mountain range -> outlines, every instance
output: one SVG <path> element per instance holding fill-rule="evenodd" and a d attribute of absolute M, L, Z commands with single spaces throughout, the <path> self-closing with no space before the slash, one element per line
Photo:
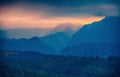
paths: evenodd
<path fill-rule="evenodd" d="M 23 38 L 28 38 L 26 39 L 31 38 L 37 36 L 38 37 L 42 37 L 46 36 L 60 32 L 63 32 L 70 35 L 71 37 L 72 35 L 73 34 L 79 29 L 81 25 L 77 25 L 68 23 L 61 23 L 63 24 L 59 24 L 52 28 L 35 28 L 31 29 L 33 28 L 28 29 L 30 28 L 26 29 L 28 28 L 24 29 L 20 28 L 22 29 L 6 29 L 0 30 L 0 33 L 2 33 L 2 34 L 2 35 L 0 35 L 0 37 L 2 37 L 4 36 L 2 36 L 4 32 L 4 34 L 7 36 L 5 38 L 5 35 L 4 38 L 16 39 Z"/>
<path fill-rule="evenodd" d="M 1 42 L 0 46 L 0 50 L 16 51 L 33 51 L 42 53 L 47 54 L 53 54 L 57 52 L 53 51 L 55 50 L 49 47 L 49 46 L 45 44 L 37 37 L 32 37 L 34 38 L 26 39 L 0 39 L 0 44 Z"/>
<path fill-rule="evenodd" d="M 69 45 L 76 45 L 82 43 L 116 43 L 120 42 L 120 34 L 119 36 L 120 30 L 120 17 L 106 17 L 106 18 L 98 22 L 95 22 L 91 24 L 85 25 L 76 32 L 71 39 Z"/>
<path fill-rule="evenodd" d="M 54 34 L 59 32 L 63 32 L 70 36 L 71 36 L 76 32 L 77 32 L 82 25 L 78 24 L 74 24 L 66 23 L 61 23 L 63 24 L 59 24 L 49 31 L 48 31 L 46 35 Z"/>
<path fill-rule="evenodd" d="M 60 32 L 53 34 L 40 38 L 44 43 L 48 45 L 52 48 L 56 50 L 55 51 L 59 54 L 62 49 L 66 46 L 69 41 L 71 37 L 71 36 L 67 34 L 64 32 Z"/>
<path fill-rule="evenodd" d="M 35 38 L 35 35 L 38 39 L 34 39 L 34 41 L 37 40 L 38 42 L 42 41 L 42 43 L 39 44 L 41 45 L 43 44 L 44 47 L 44 44 L 48 45 L 50 48 L 55 49 L 53 50 L 57 52 L 53 52 L 59 54 L 60 52 L 66 45 L 72 36 L 80 27 L 80 25 L 76 25 L 67 23 L 61 24 L 60 24 L 55 27 L 52 29 L 11 29 L 3 31 L 1 31 L 1 33 L 5 32 L 7 37 L 9 37 L 5 40 L 4 41 L 8 40 L 7 39 L 10 41 L 14 42 L 12 41 L 15 41 L 16 42 L 15 44 L 20 44 L 18 43 L 17 43 L 18 40 L 18 42 L 21 40 L 23 40 L 23 39 L 19 39 L 20 38 L 24 38 L 24 39 L 24 41 L 21 41 L 22 42 L 26 41 L 25 42 L 25 44 L 28 43 L 27 41 L 26 43 L 27 40 L 31 40 L 34 35 Z M 37 46 L 35 45 L 39 45 L 38 43 L 36 44 L 34 42 L 34 44 L 36 48 L 38 47 L 39 49 L 38 48 L 38 52 L 39 50 L 40 49 L 39 46 Z M 26 45 L 23 49 L 25 52 L 25 50 L 29 50 L 29 49 Z M 13 48 L 11 48 L 11 50 L 14 50 L 14 48 L 16 49 L 15 50 L 19 47 L 16 48 L 15 47 Z M 10 40 L 8 39 L 12 39 L 13 40 Z M 32 43 L 29 42 L 31 45 Z M 5 49 L 9 49 L 10 47 L 8 48 Z M 11 44 L 11 45 L 15 46 L 12 44 Z M 33 51 L 32 48 L 31 50 Z M 2 35 L 3 37 L 3 34 Z M 8 44 L 9 46 L 9 43 Z"/>
<path fill-rule="evenodd" d="M 55 49 L 55 52 L 56 50 L 58 54 L 59 54 L 61 50 L 65 47 L 66 47 L 67 44 L 72 36 L 80 27 L 80 25 L 71 24 L 67 23 L 63 23 L 65 24 L 60 24 L 55 27 L 48 32 L 46 33 L 49 33 L 45 35 L 47 36 L 41 37 L 41 39 L 44 43 L 48 45 L 54 49 Z"/>
<path fill-rule="evenodd" d="M 44 36 L 46 33 L 47 32 L 50 30 L 47 28 L 37 28 L 39 29 L 35 28 L 33 29 L 8 29 L 0 30 L 5 33 L 6 37 L 4 38 L 14 39 L 25 38 L 29 39 L 27 38 L 31 38 L 35 36 L 40 37 Z"/>
<path fill-rule="evenodd" d="M 100 21 L 85 25 L 80 28 L 80 25 L 79 27 L 77 26 L 74 27 L 73 25 L 69 24 L 60 24 L 58 25 L 54 28 L 50 30 L 46 33 L 45 32 L 45 36 L 41 37 L 35 37 L 27 39 L 26 38 L 22 39 L 0 39 L 1 44 L 0 49 L 1 50 L 9 50 L 26 51 L 34 51 L 47 54 L 59 54 L 63 55 L 80 56 L 99 56 L 103 57 L 112 56 L 120 56 L 120 34 L 119 36 L 120 30 L 120 17 L 106 17 L 106 18 Z M 1 32 L 0 33 L 2 33 L 2 37 L 4 35 L 3 32 Z"/>
<path fill-rule="evenodd" d="M 87 55 L 88 56 L 104 56 L 102 57 L 107 56 L 116 55 L 120 55 L 120 34 L 119 36 L 120 30 L 120 17 L 106 17 L 106 18 L 98 22 L 95 22 L 91 24 L 86 25 L 79 29 L 78 32 L 75 33 L 69 42 L 68 46 L 62 50 L 62 54 L 66 55 L 83 56 Z"/>

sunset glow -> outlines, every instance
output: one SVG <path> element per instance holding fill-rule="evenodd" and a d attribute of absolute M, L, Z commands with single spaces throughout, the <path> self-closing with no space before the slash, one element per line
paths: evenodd
<path fill-rule="evenodd" d="M 80 24 L 84 25 L 85 24 L 91 23 L 97 21 L 98 21 L 104 18 L 105 17 L 95 16 L 90 16 L 82 17 L 84 16 L 78 17 L 72 17 L 68 16 L 70 17 L 66 16 L 68 17 L 58 16 L 53 16 L 49 17 L 48 15 L 48 17 L 44 15 L 45 14 L 41 11 L 39 12 L 23 9 L 24 8 L 10 7 L 1 7 L 0 9 L 2 9 L 2 11 L 0 13 L 0 19 L 1 17 L 0 21 L 2 25 L 2 28 L 50 28 L 54 27 L 59 24 L 64 23 Z"/>

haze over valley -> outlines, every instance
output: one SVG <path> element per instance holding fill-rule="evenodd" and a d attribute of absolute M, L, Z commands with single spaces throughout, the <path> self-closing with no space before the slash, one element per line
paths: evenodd
<path fill-rule="evenodd" d="M 120 0 L 0 0 L 0 77 L 120 77 Z"/>

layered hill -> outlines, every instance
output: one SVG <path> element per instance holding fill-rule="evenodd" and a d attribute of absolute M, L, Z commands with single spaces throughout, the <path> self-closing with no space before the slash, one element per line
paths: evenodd
<path fill-rule="evenodd" d="M 55 53 L 54 49 L 53 49 L 47 45 L 43 43 L 40 39 L 41 38 L 35 37 L 28 39 L 0 39 L 0 44 L 1 42 L 0 46 L 0 50 L 4 50 L 15 51 L 33 51 L 47 54 L 54 54 Z"/>
<path fill-rule="evenodd" d="M 71 24 L 67 23 L 62 23 L 64 24 L 60 24 L 55 27 L 49 31 L 48 30 L 48 34 L 45 34 L 47 35 L 41 38 L 41 39 L 44 43 L 48 45 L 57 51 L 58 55 L 65 46 L 66 48 L 66 46 L 68 42 L 71 38 L 74 33 L 80 28 L 80 25 Z"/>
<path fill-rule="evenodd" d="M 56 50 L 54 51 L 57 51 L 58 55 L 62 49 L 66 46 L 71 37 L 71 36 L 63 32 L 57 32 L 59 33 L 52 34 L 41 38 L 41 39 L 44 43 L 48 45 L 52 48 Z"/>

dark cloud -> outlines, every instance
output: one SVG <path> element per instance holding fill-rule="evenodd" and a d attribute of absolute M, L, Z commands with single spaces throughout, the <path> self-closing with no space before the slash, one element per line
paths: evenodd
<path fill-rule="evenodd" d="M 16 4 L 15 5 L 21 4 L 22 7 L 22 4 L 28 4 L 32 6 L 30 6 L 31 8 L 29 9 L 34 10 L 36 7 L 37 9 L 35 10 L 41 10 L 45 12 L 47 17 L 47 15 L 62 16 L 76 16 L 85 14 L 85 15 L 89 14 L 99 16 L 112 16 L 117 15 L 118 17 L 120 10 L 119 12 L 120 6 L 120 0 L 1 0 L 0 3 L 1 6 Z M 42 9 L 41 6 L 41 5 L 45 5 L 44 6 L 44 7 L 42 6 Z"/>
<path fill-rule="evenodd" d="M 67 17 L 65 16 L 70 17 L 68 16 L 72 17 L 76 17 L 87 16 L 93 15 L 94 16 L 119 16 L 120 15 L 119 11 L 119 7 L 115 5 L 109 4 L 104 4 L 100 5 L 91 5 L 81 6 L 74 8 L 76 7 L 72 7 L 68 8 L 70 7 L 63 7 L 65 8 L 61 7 L 57 8 L 59 7 L 45 7 L 48 9 L 43 8 L 42 11 L 44 11 L 44 16 L 52 16 L 50 17 L 55 16 L 60 16 Z M 38 10 L 37 8 L 36 10 Z"/>
<path fill-rule="evenodd" d="M 73 7 L 86 5 L 90 5 L 93 4 L 91 5 L 96 4 L 112 4 L 119 5 L 120 4 L 120 0 L 0 0 L 0 4 L 2 5 L 6 4 L 19 3 L 29 3 L 42 4 L 53 6 L 54 6 L 58 7 L 56 6 L 67 7 Z"/>
<path fill-rule="evenodd" d="M 0 0 L 0 6 L 2 6 L 12 4 L 17 1 L 13 0 Z"/>

